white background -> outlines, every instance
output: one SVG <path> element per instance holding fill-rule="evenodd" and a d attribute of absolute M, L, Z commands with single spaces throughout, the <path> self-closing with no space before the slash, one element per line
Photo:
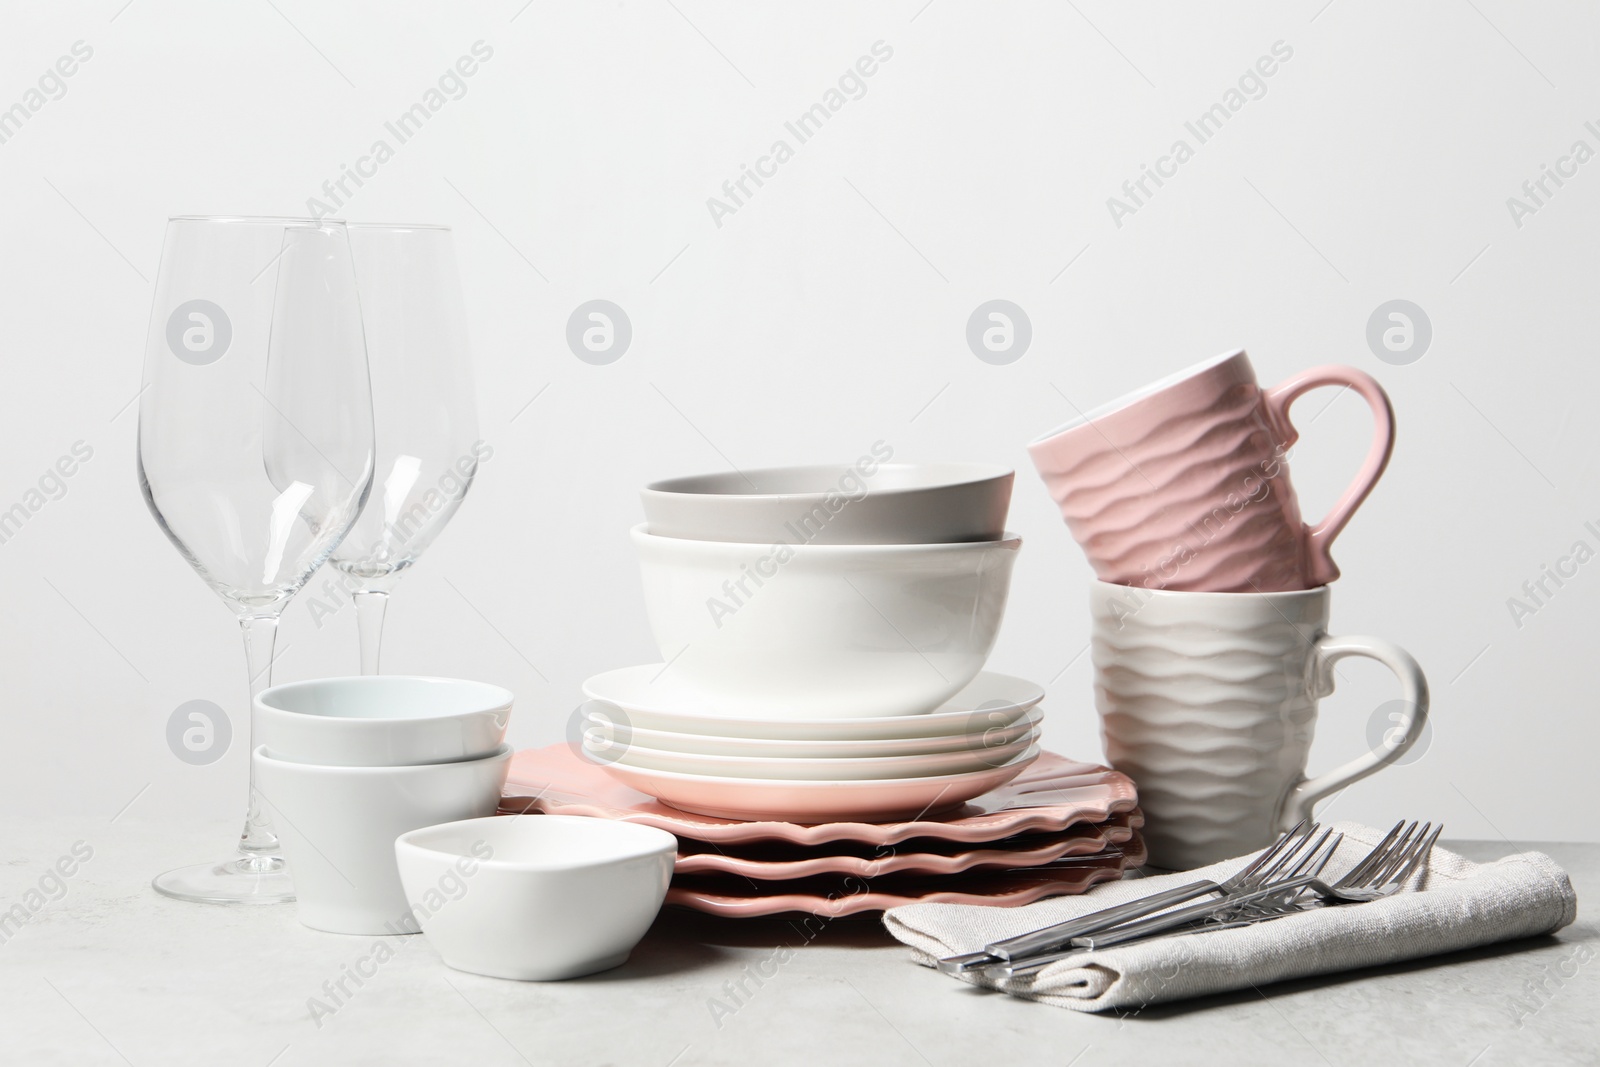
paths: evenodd
<path fill-rule="evenodd" d="M 1011 524 L 1026 540 L 992 667 L 1049 683 L 1048 745 L 1078 757 L 1100 754 L 1087 655 L 1086 566 L 1026 459 L 1025 442 L 1083 408 L 1222 350 L 1246 346 L 1266 384 L 1319 362 L 1349 362 L 1378 376 L 1395 399 L 1400 435 L 1390 471 L 1338 543 L 1334 631 L 1379 633 L 1412 649 L 1434 682 L 1434 731 L 1423 758 L 1362 783 L 1334 802 L 1335 814 L 1384 824 L 1402 815 L 1445 820 L 1449 836 L 1600 839 L 1593 784 L 1600 561 L 1591 562 L 1518 628 L 1506 601 L 1600 522 L 1594 414 L 1600 395 L 1593 324 L 1600 161 L 1589 163 L 1519 228 L 1506 201 L 1600 122 L 1597 15 L 1574 6 L 1463 2 L 1188 5 L 905 3 L 745 5 L 700 0 L 435 5 L 110 1 L 7 6 L 0 43 L 0 109 L 81 39 L 94 55 L 0 150 L 1 510 L 81 439 L 95 455 L 0 551 L 0 658 L 5 686 L 0 801 L 11 812 L 67 811 L 190 819 L 244 805 L 244 670 L 237 626 L 155 527 L 136 489 L 133 454 L 144 335 L 166 216 L 181 213 L 297 214 L 479 39 L 494 57 L 342 210 L 352 219 L 453 223 L 476 355 L 482 434 L 496 449 L 452 526 L 399 588 L 389 614 L 385 669 L 491 679 L 519 694 L 512 738 L 520 747 L 558 740 L 588 674 L 655 658 L 627 534 L 645 481 L 707 470 L 855 458 L 881 437 L 900 459 L 985 459 L 1019 468 Z M 1293 474 L 1308 516 L 1322 512 L 1357 466 L 1369 429 L 1363 403 L 1329 390 L 1301 401 Z M 746 205 L 716 227 L 705 203 L 881 39 L 894 56 Z M 1147 205 L 1115 226 L 1105 203 L 1280 40 L 1294 55 Z M 303 597 L 286 611 L 276 681 L 354 671 L 353 610 L 316 627 Z M 1362 751 L 1368 718 L 1394 691 L 1379 667 L 1353 662 L 1323 712 L 1314 769 Z M 162 731 L 176 705 L 199 697 L 229 708 L 240 735 L 220 763 L 190 768 L 167 751 Z M 566 317 L 592 298 L 615 300 L 633 320 L 633 347 L 613 366 L 587 366 L 565 348 Z M 995 297 L 1017 302 L 1032 318 L 1033 346 L 1009 367 L 980 363 L 963 336 L 972 309 Z M 1366 347 L 1367 317 L 1396 297 L 1425 308 L 1435 337 L 1418 362 L 1391 367 Z"/>

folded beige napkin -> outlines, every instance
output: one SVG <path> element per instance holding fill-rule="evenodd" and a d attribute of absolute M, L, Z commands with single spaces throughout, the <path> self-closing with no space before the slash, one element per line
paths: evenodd
<path fill-rule="evenodd" d="M 1074 955 L 1029 978 L 993 984 L 969 975 L 963 980 L 1080 1011 L 1131 1010 L 1153 1004 L 1306 976 L 1384 964 L 1551 932 L 1572 923 L 1576 914 L 1576 896 L 1567 874 L 1546 855 L 1530 851 L 1480 865 L 1436 846 L 1428 867 L 1413 876 L 1407 890 L 1374 902 L 1321 908 L 1244 928 L 1173 937 Z M 913 948 L 916 961 L 931 966 L 937 958 L 980 950 L 986 944 L 1204 878 L 1221 882 L 1253 858 L 1241 857 L 1197 870 L 1106 884 L 1082 896 L 1056 898 L 1016 908 L 928 903 L 904 906 L 884 913 L 889 933 Z M 1345 837 L 1322 877 L 1331 882 L 1350 870 L 1384 835 L 1384 831 L 1356 824 L 1338 824 Z"/>

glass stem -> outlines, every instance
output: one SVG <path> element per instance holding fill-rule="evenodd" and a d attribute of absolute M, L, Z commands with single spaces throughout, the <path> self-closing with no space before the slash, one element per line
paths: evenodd
<path fill-rule="evenodd" d="M 255 747 L 253 704 L 256 696 L 271 684 L 271 675 L 278 622 L 277 615 L 240 618 L 244 640 L 248 677 L 249 705 L 246 713 L 249 721 L 247 760 L 249 767 L 249 809 L 239 845 L 243 860 L 266 865 L 274 865 L 278 852 L 278 841 L 263 810 L 255 787 L 253 754 Z"/>
<path fill-rule="evenodd" d="M 379 662 L 382 634 L 388 598 L 388 592 L 373 590 L 362 590 L 352 594 L 356 605 L 362 675 L 375 675 L 380 673 Z"/>

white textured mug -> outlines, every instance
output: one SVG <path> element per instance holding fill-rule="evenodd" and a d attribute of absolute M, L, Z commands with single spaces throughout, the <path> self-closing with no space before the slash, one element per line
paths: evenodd
<path fill-rule="evenodd" d="M 1310 813 L 1319 800 L 1397 760 L 1417 739 L 1428 714 L 1428 688 L 1422 670 L 1409 653 L 1380 637 L 1328 635 L 1329 587 L 1269 593 L 1224 593 L 1154 590 L 1095 582 L 1090 593 L 1095 693 L 1109 762 L 1136 782 L 1147 821 L 1144 833 L 1153 866 L 1189 869 L 1260 848 Z M 1334 664 L 1348 656 L 1365 656 L 1385 664 L 1399 679 L 1406 716 L 1377 749 L 1310 780 L 1305 775 L 1319 700 L 1333 691 Z"/>

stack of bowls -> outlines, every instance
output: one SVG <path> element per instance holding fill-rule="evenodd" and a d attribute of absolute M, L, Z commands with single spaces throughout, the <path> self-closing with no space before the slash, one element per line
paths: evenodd
<path fill-rule="evenodd" d="M 254 702 L 254 780 L 260 811 L 277 833 L 294 880 L 299 921 L 314 929 L 349 934 L 396 934 L 417 932 L 417 917 L 402 885 L 395 858 L 396 837 L 422 827 L 494 814 L 498 806 L 513 750 L 503 742 L 512 706 L 511 691 L 474 681 L 409 676 L 368 676 L 303 681 L 267 688 Z"/>
<path fill-rule="evenodd" d="M 813 822 L 849 818 L 896 818 L 954 806 L 1011 778 L 1037 757 L 1039 687 L 982 671 L 1002 620 L 1019 539 L 1004 532 L 1014 472 L 980 464 L 889 464 L 882 445 L 853 466 L 780 468 L 679 479 L 653 484 L 642 492 L 647 521 L 631 532 L 640 559 L 647 613 L 664 661 L 590 678 L 581 729 L 584 753 L 634 788 L 685 810 L 734 818 L 783 818 Z"/>

